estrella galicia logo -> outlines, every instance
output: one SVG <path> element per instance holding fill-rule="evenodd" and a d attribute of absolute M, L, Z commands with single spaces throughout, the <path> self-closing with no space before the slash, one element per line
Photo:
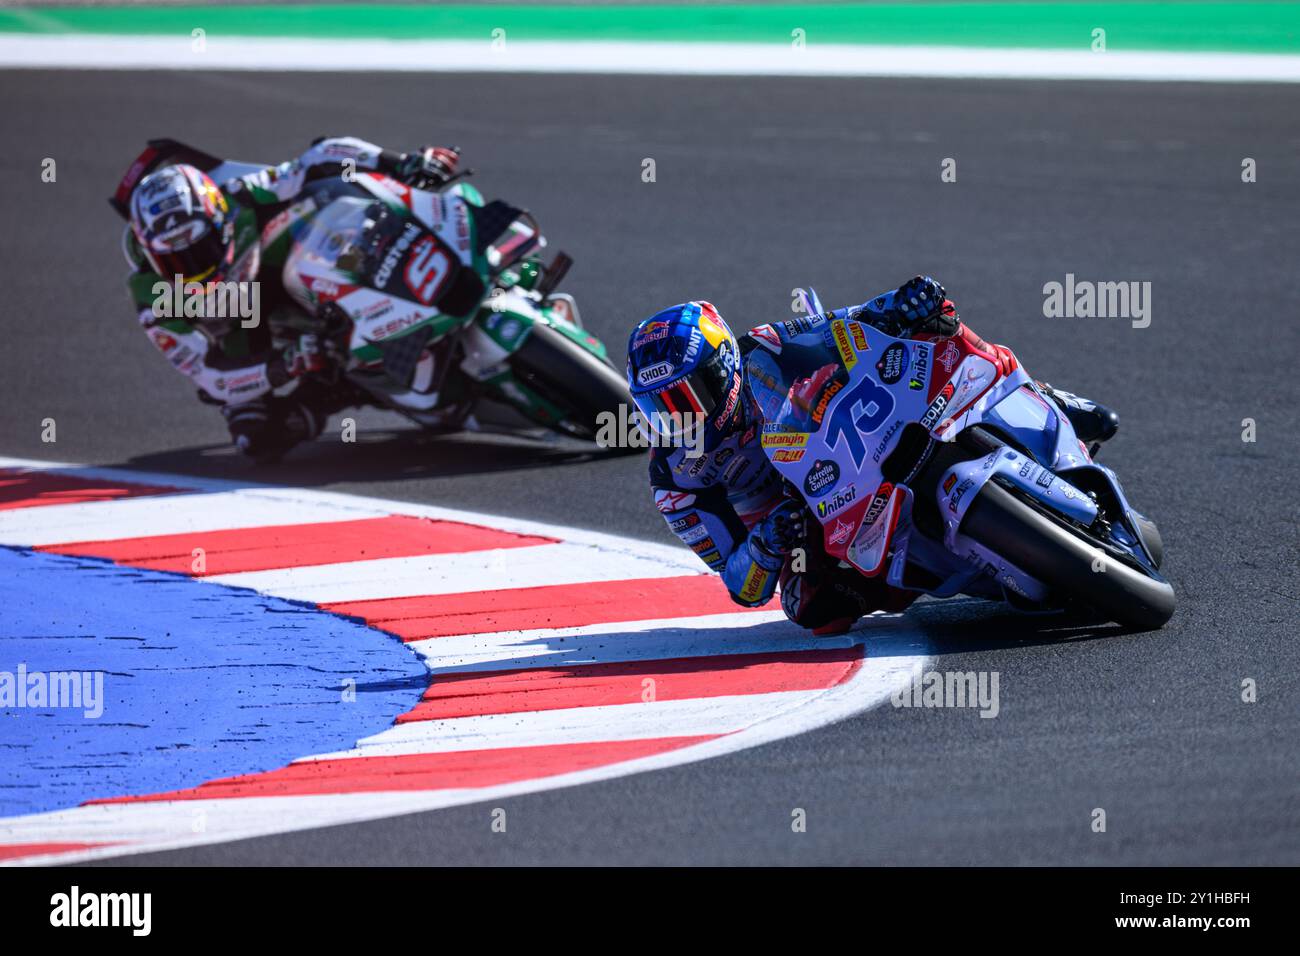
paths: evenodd
<path fill-rule="evenodd" d="M 907 366 L 907 350 L 905 345 L 901 343 L 893 343 L 886 348 L 876 366 L 879 379 L 884 385 L 893 385 L 900 380 Z"/>
<path fill-rule="evenodd" d="M 840 478 L 840 470 L 837 464 L 833 461 L 816 460 L 806 475 L 803 484 L 805 492 L 811 497 L 819 497 L 834 488 Z"/>

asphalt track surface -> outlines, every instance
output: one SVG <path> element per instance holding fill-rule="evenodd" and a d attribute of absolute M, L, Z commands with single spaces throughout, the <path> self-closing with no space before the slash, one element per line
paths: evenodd
<path fill-rule="evenodd" d="M 1011 345 L 1033 374 L 1111 403 L 1124 415 L 1121 433 L 1104 452 L 1136 503 L 1160 522 L 1180 610 L 1160 633 L 1126 634 L 1112 626 L 1017 618 L 986 602 L 928 603 L 910 612 L 935 644 L 934 669 L 999 672 L 1002 711 L 877 709 L 821 730 L 710 761 L 507 800 L 509 833 L 493 834 L 483 805 L 129 859 L 156 863 L 327 864 L 574 863 L 1275 864 L 1300 862 L 1296 467 L 1300 451 L 1293 424 L 1300 339 L 1296 210 L 1300 195 L 1300 93 L 1288 86 L 633 77 L 184 74 L 0 72 L 1 267 L 0 448 L 3 454 L 331 488 L 672 540 L 649 502 L 642 459 L 591 457 L 572 445 L 480 436 L 430 440 L 387 417 L 364 415 L 359 444 L 321 443 L 258 473 L 226 452 L 221 417 L 196 401 L 136 327 L 121 286 L 120 224 L 104 200 L 147 137 L 167 134 L 232 158 L 280 160 L 321 134 L 353 133 L 396 148 L 435 140 L 461 145 L 483 191 L 526 204 L 577 263 L 568 282 L 590 326 L 618 351 L 633 322 L 673 301 L 709 297 L 738 328 L 788 316 L 792 287 L 811 282 L 829 306 L 855 302 L 921 271 L 941 277 L 967 320 L 986 337 Z M 1082 279 L 1151 281 L 1154 321 L 1144 330 L 1118 319 L 1045 319 L 1042 286 L 1070 272 Z M 41 158 L 57 158 L 57 183 L 40 182 Z M 1242 157 L 1258 161 L 1258 183 L 1240 182 Z M 957 183 L 939 181 L 944 157 L 957 159 Z M 807 810 L 807 833 L 791 833 L 793 807 Z M 40 442 L 44 418 L 57 420 L 57 444 Z M 1244 678 L 1258 682 L 1258 702 L 1241 702 Z M 1090 830 L 1095 807 L 1107 810 L 1107 833 Z M 1258 442 L 1242 443 L 1245 417 L 1256 419 Z M 656 160 L 656 183 L 641 182 L 645 157 Z"/>

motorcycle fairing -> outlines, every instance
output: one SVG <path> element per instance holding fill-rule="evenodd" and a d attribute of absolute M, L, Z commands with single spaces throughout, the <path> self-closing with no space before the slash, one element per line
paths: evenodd
<path fill-rule="evenodd" d="M 803 494 L 821 526 L 827 554 L 849 563 L 866 576 L 884 575 L 891 585 L 943 596 L 964 592 L 1005 598 L 1023 608 L 1048 599 L 1047 588 L 1027 571 L 958 533 L 967 509 L 986 482 L 995 478 L 1085 528 L 1098 518 L 1099 504 L 1089 493 L 1099 481 L 1112 491 L 1127 518 L 1120 545 L 1129 544 L 1138 559 L 1150 564 L 1138 525 L 1112 471 L 1092 462 L 1067 419 L 1043 396 L 1008 348 L 988 344 L 966 329 L 955 337 L 901 340 L 852 319 L 769 327 L 778 344 L 760 336 L 748 364 L 751 393 L 763 419 L 763 444 L 774 467 Z M 935 440 L 951 442 L 965 429 L 983 422 L 1003 434 L 1010 444 L 986 455 L 950 466 L 936 490 L 936 504 L 943 522 L 943 545 L 912 533 L 913 491 L 885 479 L 883 469 L 909 423 L 921 424 Z M 908 579 L 909 561 L 930 575 L 923 587 Z M 1077 482 L 1091 474 L 1087 492 Z"/>
<path fill-rule="evenodd" d="M 763 443 L 775 468 L 792 484 L 803 489 L 809 505 L 821 524 L 827 553 L 848 562 L 870 577 L 881 572 L 909 496 L 884 478 L 882 466 L 897 447 L 907 423 L 919 422 L 933 434 L 947 423 L 943 411 L 955 397 L 963 413 L 974 407 L 995 383 L 996 365 L 964 346 L 952 346 L 957 355 L 941 352 L 954 341 L 901 340 L 853 319 L 836 319 L 788 329 L 779 353 L 763 347 L 752 351 L 749 362 L 750 389 L 765 421 Z M 834 480 L 814 485 L 809 481 L 814 471 L 835 470 Z"/>

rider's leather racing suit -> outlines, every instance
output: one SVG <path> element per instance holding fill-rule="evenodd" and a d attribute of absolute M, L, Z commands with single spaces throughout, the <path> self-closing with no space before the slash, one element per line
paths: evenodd
<path fill-rule="evenodd" d="M 296 309 L 284 289 L 280 271 L 292 246 L 291 227 L 316 211 L 311 197 L 301 197 L 305 184 L 341 174 L 347 169 L 397 174 L 404 156 L 353 137 L 319 139 L 297 159 L 219 185 L 235 213 L 234 258 L 228 281 L 258 281 L 259 319 L 248 328 L 237 317 L 221 326 L 192 322 L 184 316 L 158 317 L 155 284 L 174 281 L 153 272 L 128 224 L 124 238 L 124 253 L 134 270 L 126 282 L 141 325 L 172 366 L 197 384 L 200 400 L 221 406 L 232 437 L 244 451 L 256 457 L 273 457 L 298 441 L 317 437 L 329 415 L 363 400 L 344 380 L 333 387 L 314 377 L 302 379 L 288 395 L 278 396 L 272 392 L 293 378 L 289 355 L 272 345 L 270 316 L 278 311 Z"/>
<path fill-rule="evenodd" d="M 917 595 L 888 586 L 882 578 L 867 578 L 826 555 L 815 522 L 803 543 L 805 561 L 797 563 L 750 546 L 749 533 L 785 500 L 782 479 L 762 450 L 757 409 L 747 375 L 735 429 L 713 450 L 693 457 L 685 447 L 656 447 L 651 449 L 650 480 L 656 504 L 672 531 L 714 571 L 719 572 L 734 601 L 749 608 L 767 604 L 780 582 L 782 608 L 791 621 L 810 629 L 834 628 L 837 622 L 848 622 L 878 609 L 903 610 Z M 785 339 L 851 316 L 899 335 L 895 294 L 891 291 L 860 305 L 762 327 Z M 947 334 L 964 334 L 951 302 L 945 300 L 941 312 Z M 751 331 L 740 340 L 742 360 L 760 343 Z"/>

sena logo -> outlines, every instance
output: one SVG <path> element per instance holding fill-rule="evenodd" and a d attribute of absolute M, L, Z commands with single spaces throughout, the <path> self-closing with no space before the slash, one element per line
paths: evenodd
<path fill-rule="evenodd" d="M 637 383 L 642 386 L 649 386 L 672 377 L 676 371 L 669 362 L 661 362 L 641 370 L 637 376 Z"/>

